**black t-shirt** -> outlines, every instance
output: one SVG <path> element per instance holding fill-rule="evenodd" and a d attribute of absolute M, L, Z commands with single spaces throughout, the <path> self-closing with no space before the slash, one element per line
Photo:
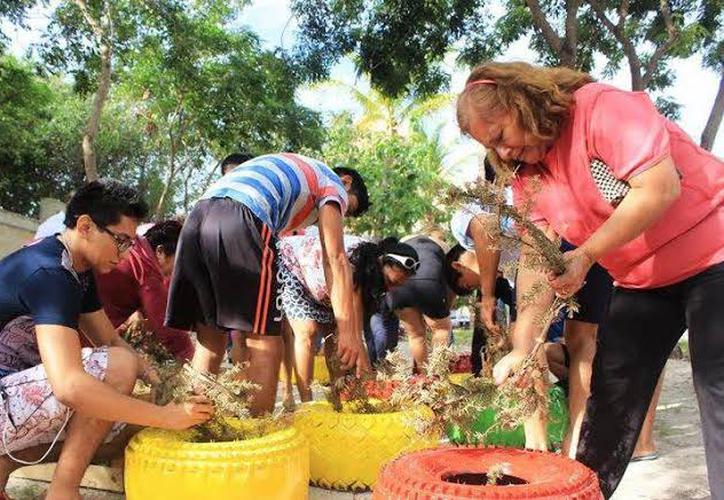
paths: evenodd
<path fill-rule="evenodd" d="M 35 324 L 59 325 L 77 329 L 79 315 L 101 309 L 92 272 L 77 273 L 71 268 L 69 254 L 63 245 L 54 235 L 37 241 L 9 255 L 0 261 L 0 330 L 10 321 L 20 316 L 31 316 Z"/>
<path fill-rule="evenodd" d="M 386 295 L 385 302 L 390 311 L 409 307 L 417 309 L 423 314 L 434 319 L 440 319 L 448 317 L 450 313 L 449 292 L 444 270 L 445 252 L 436 242 L 426 236 L 418 236 L 404 242 L 416 250 L 420 263 L 420 267 L 414 275 L 409 278 L 401 285 L 391 290 Z"/>

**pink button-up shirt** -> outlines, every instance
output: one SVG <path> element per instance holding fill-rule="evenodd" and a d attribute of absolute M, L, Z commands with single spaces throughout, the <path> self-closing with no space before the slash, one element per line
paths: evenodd
<path fill-rule="evenodd" d="M 540 225 L 549 225 L 559 236 L 580 247 L 612 214 L 615 207 L 605 200 L 591 174 L 591 161 L 597 159 L 609 166 L 615 178 L 626 181 L 670 156 L 681 176 L 681 195 L 662 216 L 638 237 L 602 257 L 599 263 L 608 270 L 619 286 L 630 288 L 654 288 L 678 282 L 724 260 L 724 162 L 699 146 L 675 124 L 661 115 L 645 93 L 624 91 L 604 84 L 590 83 L 575 92 L 575 103 L 568 121 L 541 165 L 526 166 L 520 170 L 513 186 L 516 203 L 520 204 L 531 190 L 526 188 L 534 175 L 540 177 L 540 190 L 535 194 L 531 218 Z"/>

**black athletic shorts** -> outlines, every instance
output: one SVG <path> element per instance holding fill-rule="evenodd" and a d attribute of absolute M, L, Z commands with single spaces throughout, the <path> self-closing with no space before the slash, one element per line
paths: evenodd
<path fill-rule="evenodd" d="M 199 201 L 186 219 L 179 239 L 170 288 L 166 319 L 167 326 L 182 329 L 193 329 L 195 324 L 201 323 L 228 330 L 239 330 L 253 334 L 279 335 L 281 317 L 277 301 L 277 273 L 275 253 L 277 238 L 271 229 L 257 218 L 246 206 L 229 198 L 213 198 Z"/>

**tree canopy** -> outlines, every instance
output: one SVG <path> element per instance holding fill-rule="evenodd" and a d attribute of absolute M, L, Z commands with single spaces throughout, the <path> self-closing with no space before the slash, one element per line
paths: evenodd
<path fill-rule="evenodd" d="M 0 197 L 0 206 L 24 213 L 33 213 L 36 198 L 50 195 L 59 196 L 81 183 L 84 177 L 85 140 L 93 114 L 97 113 L 97 129 L 91 141 L 99 176 L 120 176 L 146 190 L 158 216 L 187 207 L 216 175 L 214 159 L 240 149 L 259 154 L 281 150 L 320 149 L 325 133 L 319 114 L 296 103 L 295 92 L 300 80 L 294 66 L 281 54 L 262 48 L 255 34 L 233 22 L 239 14 L 244 2 L 164 0 L 150 2 L 90 0 L 66 0 L 57 4 L 42 42 L 33 48 L 33 62 L 3 56 L 0 96 L 9 96 L 0 106 L 0 126 L 16 127 L 21 134 L 2 134 L 11 143 L 2 151 L 3 181 L 13 183 L 14 199 Z M 98 98 L 102 77 L 102 43 L 108 44 L 113 63 L 108 77 L 108 97 Z M 54 185 L 33 174 L 37 159 L 38 168 L 50 168 L 64 181 Z M 105 38 L 99 40 L 87 15 L 106 24 Z M 17 8 L 4 14 L 22 18 L 25 10 Z M 33 2 L 20 2 L 25 9 Z"/>
<path fill-rule="evenodd" d="M 622 1 L 596 0 L 585 2 L 578 0 L 502 0 L 496 3 L 477 0 L 389 0 L 382 2 L 365 2 L 357 0 L 292 0 L 292 10 L 299 17 L 300 31 L 294 54 L 312 79 L 326 77 L 332 65 L 342 57 L 351 55 L 360 71 L 369 73 L 372 85 L 393 98 L 407 93 L 428 94 L 447 89 L 450 77 L 443 61 L 450 52 L 456 53 L 458 62 L 470 66 L 501 55 L 516 41 L 530 37 L 530 45 L 542 63 L 567 66 L 589 71 L 594 68 L 596 54 L 604 55 L 605 61 L 604 74 L 611 75 L 625 63 L 630 70 L 632 89 L 658 92 L 659 109 L 675 117 L 679 107 L 662 92 L 674 81 L 669 64 L 672 59 L 691 56 L 708 39 L 719 36 L 723 9 L 722 0 L 626 0 Z M 720 60 L 723 56 L 720 49 L 713 57 Z"/>

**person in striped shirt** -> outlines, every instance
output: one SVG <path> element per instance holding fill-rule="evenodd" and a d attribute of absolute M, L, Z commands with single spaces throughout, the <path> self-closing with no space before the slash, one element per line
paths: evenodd
<path fill-rule="evenodd" d="M 339 334 L 338 353 L 344 368 L 356 368 L 357 374 L 367 370 L 369 365 L 361 340 L 362 322 L 354 313 L 352 275 L 343 242 L 343 216 L 359 216 L 368 209 L 369 201 L 365 182 L 356 170 L 344 167 L 330 168 L 318 160 L 293 153 L 281 153 L 256 157 L 234 168 L 210 187 L 196 204 L 187 218 L 181 233 L 170 290 L 166 322 L 168 326 L 196 330 L 199 343 L 192 362 L 196 369 L 217 374 L 227 345 L 227 332 L 233 330 L 244 331 L 249 380 L 262 386 L 252 408 L 257 414 L 272 410 L 274 404 L 282 349 L 275 249 L 278 237 L 317 223 L 323 248 L 324 268 Z"/>

